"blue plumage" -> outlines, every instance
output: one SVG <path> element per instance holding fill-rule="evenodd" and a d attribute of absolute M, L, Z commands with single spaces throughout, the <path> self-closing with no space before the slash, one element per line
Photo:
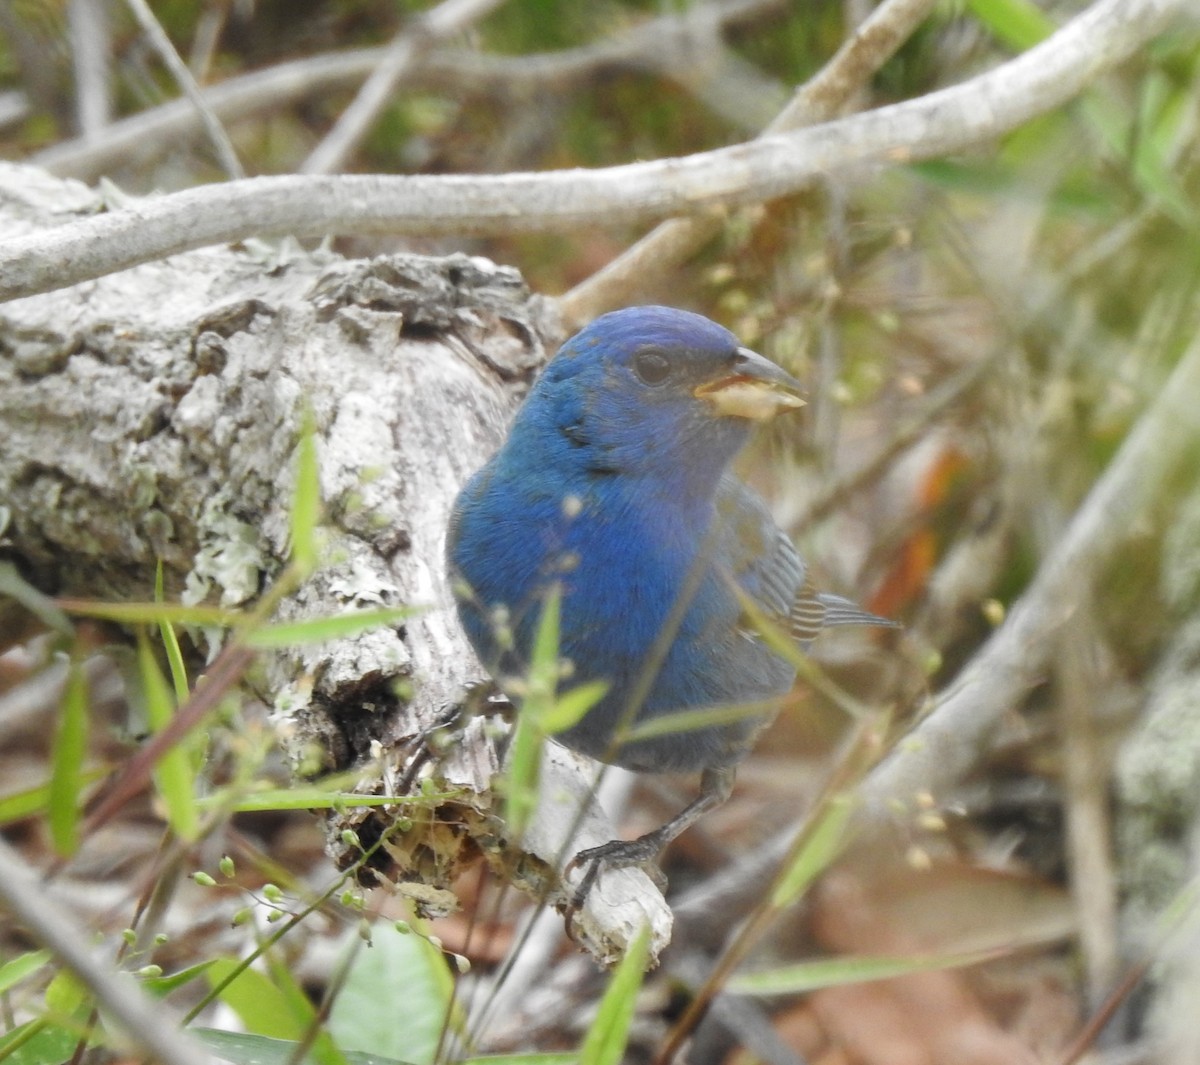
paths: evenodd
<path fill-rule="evenodd" d="M 748 595 L 762 613 L 806 644 L 827 624 L 886 623 L 838 597 L 813 592 L 802 559 L 772 520 L 764 503 L 727 470 L 756 423 L 802 405 L 799 381 L 741 345 L 730 331 L 696 314 L 662 307 L 638 307 L 603 315 L 565 344 L 536 381 L 499 452 L 466 484 L 455 505 L 446 548 L 463 625 L 481 660 L 499 681 L 524 674 L 546 590 L 557 581 L 562 589 L 560 654 L 574 664 L 572 683 L 596 679 L 609 682 L 608 694 L 576 726 L 556 739 L 595 758 L 643 771 L 700 770 L 723 775 L 741 758 L 770 708 L 760 716 L 620 745 L 621 726 L 680 711 L 732 704 L 777 702 L 791 687 L 795 671 L 749 625 L 736 588 Z"/>

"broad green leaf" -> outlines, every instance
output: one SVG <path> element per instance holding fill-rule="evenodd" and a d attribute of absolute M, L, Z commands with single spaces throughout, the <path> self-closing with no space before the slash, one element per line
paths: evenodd
<path fill-rule="evenodd" d="M 613 973 L 598 1010 L 597 1015 L 585 1037 L 580 1053 L 580 1065 L 620 1065 L 624 1061 L 629 1029 L 636 1007 L 636 1001 L 643 979 L 649 947 L 649 930 L 644 924 L 629 946 L 625 956 Z"/>
<path fill-rule="evenodd" d="M 379 922 L 371 927 L 371 946 L 358 948 L 330 1012 L 328 1028 L 338 1046 L 344 1051 L 358 1051 L 411 1061 L 416 1065 L 432 1065 L 452 999 L 453 982 L 445 956 L 421 935 L 399 933 L 390 923 Z M 394 1004 L 401 1008 L 380 1008 L 383 1003 Z M 346 949 L 355 947 L 352 939 Z"/>
<path fill-rule="evenodd" d="M 44 950 L 38 950 L 24 953 L 0 966 L 0 993 L 7 991 L 18 984 L 50 962 L 52 957 L 51 952 Z"/>
<path fill-rule="evenodd" d="M 498 1055 L 488 1055 L 466 1059 L 461 1065 L 578 1065 L 580 1058 L 578 1054 L 570 1053 L 556 1053 L 552 1052 L 540 1053 L 531 1052 L 526 1054 Z"/>
<path fill-rule="evenodd" d="M 73 854 L 78 845 L 78 823 L 83 783 L 82 770 L 86 752 L 90 724 L 88 690 L 86 676 L 81 663 L 73 659 L 68 665 L 68 673 L 59 712 L 58 728 L 53 749 L 53 764 L 49 798 L 49 818 L 52 838 L 56 851 L 64 856 Z"/>
<path fill-rule="evenodd" d="M 398 623 L 411 617 L 421 608 L 395 607 L 356 611 L 339 615 L 268 625 L 248 631 L 244 639 L 248 645 L 259 648 L 276 648 L 348 637 L 370 629 Z"/>
<path fill-rule="evenodd" d="M 48 1011 L 59 1018 L 69 1018 L 84 1007 L 90 997 L 87 988 L 73 973 L 67 970 L 60 970 L 51 980 L 44 994 L 44 1000 Z"/>
<path fill-rule="evenodd" d="M 163 755 L 154 771 L 155 782 L 166 809 L 168 821 L 177 835 L 185 841 L 192 841 L 198 836 L 199 825 L 195 796 L 194 774 L 184 745 L 178 744 Z M 157 733 L 167 726 L 173 716 L 175 708 L 171 692 L 160 670 L 148 640 L 143 632 L 138 635 L 138 662 L 148 720 L 152 730 Z"/>
<path fill-rule="evenodd" d="M 73 1027 L 56 1024 L 44 1018 L 40 1018 L 21 1025 L 0 1035 L 0 1060 L 7 1065 L 48 1065 L 69 1060 L 80 1038 L 80 1032 Z"/>
<path fill-rule="evenodd" d="M 728 990 L 735 993 L 762 995 L 787 995 L 805 993 L 823 988 L 886 979 L 915 973 L 970 966 L 1004 956 L 1007 951 L 990 949 L 963 953 L 921 957 L 840 957 L 819 959 L 756 972 L 737 974 L 729 981 Z"/>
<path fill-rule="evenodd" d="M 308 1016 L 310 1019 L 301 1038 L 309 1041 L 311 1056 L 318 1065 L 346 1065 L 344 1054 L 336 1045 L 329 1032 L 323 1026 L 313 1027 L 317 1020 L 315 1012 L 307 994 L 296 979 L 292 971 L 277 954 L 269 953 L 265 956 L 269 972 L 274 984 L 283 996 L 295 1017 Z"/>
<path fill-rule="evenodd" d="M 269 976 L 256 968 L 245 968 L 219 992 L 217 997 L 234 1011 L 240 1020 L 253 1034 L 286 1040 L 297 1040 L 303 1035 L 312 1019 L 313 1013 L 311 1004 L 306 1012 L 295 1010 L 288 996 L 278 988 Z M 205 974 L 210 986 L 216 988 L 241 964 L 239 960 L 227 957 L 213 959 Z"/>

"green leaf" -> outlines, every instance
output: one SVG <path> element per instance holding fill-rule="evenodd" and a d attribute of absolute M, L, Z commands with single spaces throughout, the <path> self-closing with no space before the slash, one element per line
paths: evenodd
<path fill-rule="evenodd" d="M 70 621 L 59 605 L 24 580 L 11 562 L 3 561 L 0 565 L 0 597 L 12 598 L 50 628 L 66 636 L 72 635 L 73 631 Z"/>
<path fill-rule="evenodd" d="M 367 807 L 398 804 L 434 806 L 461 795 L 461 791 L 433 791 L 412 796 L 367 795 L 350 792 L 333 791 L 315 786 L 299 786 L 295 788 L 254 791 L 230 802 L 227 795 L 221 793 L 205 796 L 196 801 L 201 810 L 214 808 L 238 812 L 253 812 L 283 810 L 335 809 L 359 806 Z"/>
<path fill-rule="evenodd" d="M 531 659 L 527 681 L 529 689 L 522 704 L 522 713 L 526 715 L 545 731 L 543 720 L 550 712 L 560 675 L 559 657 L 561 598 L 561 587 L 554 583 L 547 593 L 531 653 Z"/>
<path fill-rule="evenodd" d="M 676 712 L 649 719 L 634 726 L 624 732 L 622 742 L 626 743 L 734 723 L 749 717 L 760 717 L 776 712 L 781 704 L 779 699 L 706 707 L 700 709 Z"/>
<path fill-rule="evenodd" d="M 346 1059 L 333 1040 L 329 1032 L 319 1025 L 315 1011 L 306 992 L 295 978 L 290 967 L 276 954 L 268 953 L 265 957 L 272 980 L 284 998 L 295 1017 L 309 1017 L 300 1040 L 308 1042 L 311 1055 L 318 1065 L 346 1065 Z"/>
<path fill-rule="evenodd" d="M 199 832 L 199 822 L 195 798 L 195 785 L 194 774 L 185 748 L 181 742 L 169 750 L 162 757 L 154 771 L 154 780 L 167 812 L 167 819 L 175 833 L 185 841 L 195 841 Z M 171 692 L 160 670 L 149 642 L 144 633 L 138 633 L 138 663 L 148 721 L 153 732 L 158 733 L 170 723 L 175 709 Z"/>
<path fill-rule="evenodd" d="M 570 1053 L 541 1053 L 532 1052 L 524 1054 L 500 1055 L 488 1055 L 466 1059 L 461 1065 L 578 1065 L 580 1059 L 578 1054 Z"/>
<path fill-rule="evenodd" d="M 786 908 L 799 898 L 816 877 L 829 866 L 839 853 L 846 839 L 846 830 L 854 809 L 853 796 L 843 794 L 833 796 L 818 815 L 819 819 L 810 838 L 780 878 L 772 895 L 772 905 L 780 909 Z"/>
<path fill-rule="evenodd" d="M 1023 51 L 1034 46 L 1047 38 L 1057 29 L 1057 25 L 1035 4 L 1027 0 L 967 0 L 967 8 L 997 39 L 1014 50 Z"/>
<path fill-rule="evenodd" d="M 193 1028 L 191 1033 L 216 1056 L 235 1065 L 293 1065 L 299 1045 L 297 1040 L 283 1040 L 256 1034 L 240 1033 L 204 1028 Z M 412 1061 L 384 1058 L 376 1055 L 351 1052 L 345 1056 L 349 1065 L 414 1065 Z M 306 1065 L 312 1065 L 313 1059 L 310 1054 L 301 1060 Z"/>
<path fill-rule="evenodd" d="M 142 986 L 152 994 L 159 996 L 165 996 L 205 974 L 214 963 L 215 959 L 210 959 L 198 963 L 171 974 L 155 977 L 148 977 L 141 980 Z"/>
<path fill-rule="evenodd" d="M 48 811 L 50 805 L 51 785 L 47 783 L 8 794 L 0 797 L 0 825 L 6 824 L 38 815 Z M 108 770 L 104 768 L 96 768 L 80 774 L 81 787 L 91 784 L 107 775 Z"/>
<path fill-rule="evenodd" d="M 329 1014 L 328 1028 L 338 1046 L 346 1051 L 360 1051 L 408 1060 L 418 1065 L 432 1065 L 452 1001 L 453 982 L 444 954 L 420 935 L 401 935 L 390 923 L 378 922 L 371 929 L 371 947 L 358 950 Z M 351 930 L 347 949 L 353 949 L 358 935 Z M 403 1004 L 401 1009 L 381 1009 L 381 1003 Z"/>
<path fill-rule="evenodd" d="M 56 601 L 65 612 L 72 615 L 97 618 L 127 625 L 168 623 L 209 627 L 231 627 L 245 619 L 245 615 L 241 612 L 203 605 L 189 606 L 174 603 L 156 602 L 132 602 L 114 603 L 81 599 L 62 598 Z"/>
<path fill-rule="evenodd" d="M 578 723 L 586 713 L 603 698 L 609 687 L 608 683 L 603 681 L 592 681 L 575 687 L 564 693 L 558 693 L 542 714 L 541 725 L 548 736 L 564 731 Z"/>
<path fill-rule="evenodd" d="M 503 818 L 508 830 L 514 838 L 520 838 L 536 805 L 542 748 L 546 737 L 535 721 L 522 714 L 517 716 L 504 777 L 505 800 Z"/>
<path fill-rule="evenodd" d="M 0 966 L 0 993 L 6 992 L 49 963 L 52 957 L 51 951 L 39 950 L 24 953 Z"/>
<path fill-rule="evenodd" d="M 850 957 L 824 958 L 751 973 L 736 974 L 728 983 L 730 992 L 758 995 L 789 995 L 809 992 L 828 987 L 868 982 L 916 973 L 948 969 L 978 964 L 1006 955 L 1005 950 L 989 949 L 962 953 L 921 957 Z"/>
<path fill-rule="evenodd" d="M 256 968 L 244 968 L 218 994 L 218 998 L 230 1007 L 250 1032 L 275 1039 L 298 1040 L 303 1036 L 312 1020 L 314 1012 L 310 1004 L 306 1010 L 297 1010 L 289 996 L 279 989 L 269 976 Z M 205 975 L 211 987 L 217 987 L 242 964 L 238 959 L 223 957 L 213 959 Z"/>
<path fill-rule="evenodd" d="M 265 626 L 246 632 L 245 644 L 258 648 L 276 648 L 348 637 L 378 627 L 397 624 L 411 617 L 422 608 L 394 607 L 349 612 L 344 614 Z"/>
<path fill-rule="evenodd" d="M 317 544 L 316 531 L 320 520 L 321 506 L 319 466 L 315 434 L 311 415 L 307 415 L 296 449 L 295 490 L 291 514 L 291 529 L 292 561 L 303 574 L 311 573 L 316 566 L 317 556 Z"/>
<path fill-rule="evenodd" d="M 52 840 L 57 853 L 65 856 L 73 854 L 78 845 L 78 824 L 81 794 L 83 783 L 82 770 L 86 752 L 90 724 L 88 691 L 86 677 L 81 662 L 71 659 L 59 713 L 58 728 L 54 744 L 52 775 L 49 794 L 49 817 Z"/>
<path fill-rule="evenodd" d="M 585 1037 L 580 1053 L 580 1065 L 620 1065 L 624 1059 L 630 1025 L 635 1011 L 637 996 L 643 980 L 649 948 L 649 930 L 644 924 L 631 943 L 624 957 L 613 974 L 599 1007 L 597 1015 Z"/>
<path fill-rule="evenodd" d="M 163 643 L 174 688 L 177 705 L 182 705 L 191 693 L 182 653 L 173 625 L 165 619 L 160 619 L 159 624 L 160 633 Z M 155 593 L 155 601 L 159 603 L 163 602 L 163 561 L 159 559 L 156 568 Z"/>
<path fill-rule="evenodd" d="M 80 1039 L 80 1032 L 75 1027 L 54 1024 L 42 1017 L 26 1023 L 0 1035 L 0 1059 L 7 1065 L 42 1065 L 68 1061 Z"/>

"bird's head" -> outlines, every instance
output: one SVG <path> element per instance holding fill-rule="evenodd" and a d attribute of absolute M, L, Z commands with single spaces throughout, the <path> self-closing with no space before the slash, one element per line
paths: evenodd
<path fill-rule="evenodd" d="M 563 454 L 598 472 L 646 473 L 702 468 L 715 479 L 747 440 L 753 424 L 803 405 L 801 384 L 775 364 L 744 347 L 730 331 L 700 315 L 659 305 L 618 310 L 601 316 L 564 344 L 540 377 L 527 404 L 546 429 L 552 428 L 567 444 Z"/>

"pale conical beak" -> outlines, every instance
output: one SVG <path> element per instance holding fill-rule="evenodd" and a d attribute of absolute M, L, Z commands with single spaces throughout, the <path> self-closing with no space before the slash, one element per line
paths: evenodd
<path fill-rule="evenodd" d="M 755 421 L 766 421 L 785 411 L 805 406 L 800 382 L 771 361 L 746 348 L 738 348 L 731 372 L 696 387 L 693 395 L 709 402 L 717 415 L 739 417 Z"/>

